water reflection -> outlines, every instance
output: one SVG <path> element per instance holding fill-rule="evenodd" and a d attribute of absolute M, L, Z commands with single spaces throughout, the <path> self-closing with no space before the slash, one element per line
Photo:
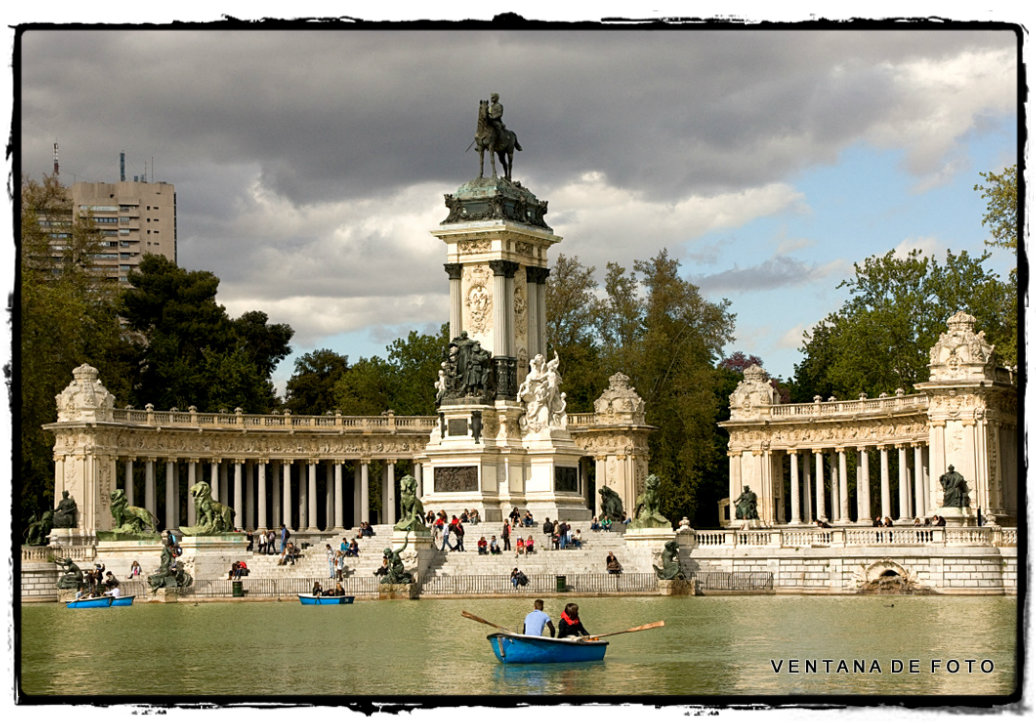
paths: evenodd
<path fill-rule="evenodd" d="M 582 617 L 590 632 L 601 633 L 664 619 L 666 627 L 612 637 L 604 661 L 574 665 L 506 665 L 498 663 L 485 636 L 496 629 L 460 617 L 463 609 L 508 628 L 518 628 L 532 601 L 511 599 L 362 602 L 342 607 L 303 607 L 293 603 L 233 603 L 200 605 L 142 605 L 129 608 L 70 611 L 53 603 L 22 606 L 21 686 L 26 693 L 155 697 L 171 695 L 306 696 L 448 695 L 559 696 L 706 696 L 808 694 L 1009 694 L 1015 685 L 1016 598 L 931 596 L 589 598 L 580 600 Z M 992 672 L 950 672 L 943 662 L 932 672 L 932 660 L 964 662 L 990 660 Z M 802 674 L 807 661 L 817 661 L 850 661 L 848 672 L 818 670 Z M 892 672 L 892 661 L 918 660 L 919 673 Z M 855 660 L 880 662 L 881 672 L 851 673 Z M 546 611 L 556 619 L 567 599 L 546 597 Z M 168 663 L 176 661 L 176 690 L 170 690 Z"/>

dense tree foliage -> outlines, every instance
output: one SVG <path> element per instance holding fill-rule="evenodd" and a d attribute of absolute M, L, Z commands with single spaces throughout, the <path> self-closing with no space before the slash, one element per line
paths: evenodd
<path fill-rule="evenodd" d="M 334 386 L 335 407 L 347 415 L 377 415 L 391 409 L 396 415 L 430 415 L 435 413 L 435 384 L 448 340 L 448 325 L 442 325 L 438 334 L 421 334 L 412 330 L 405 339 L 397 339 L 387 347 L 387 360 L 377 356 L 361 359 L 340 376 Z"/>
<path fill-rule="evenodd" d="M 293 376 L 287 381 L 285 405 L 295 414 L 320 415 L 334 410 L 337 404 L 334 395 L 334 387 L 349 368 L 348 357 L 334 352 L 328 349 L 318 349 L 312 352 L 304 354 L 295 360 Z"/>
<path fill-rule="evenodd" d="M 872 396 L 902 388 L 909 392 L 915 384 L 928 379 L 928 353 L 946 327 L 946 320 L 960 309 L 976 316 L 976 324 L 1003 356 L 1011 355 L 1010 336 L 1014 321 L 1004 308 L 1003 299 L 1010 288 L 982 266 L 989 255 L 973 258 L 967 252 L 947 253 L 945 264 L 914 249 L 905 259 L 890 252 L 854 265 L 855 276 L 839 285 L 849 290 L 850 299 L 811 330 L 802 349 L 803 360 L 796 368 L 796 395 L 848 398 L 864 393 Z"/>
<path fill-rule="evenodd" d="M 269 373 L 290 351 L 289 342 L 293 332 L 289 325 L 269 324 L 266 313 L 252 310 L 233 320 L 215 300 L 219 279 L 208 271 L 186 271 L 163 257 L 149 255 L 144 257 L 138 270 L 129 274 L 130 287 L 122 296 L 119 310 L 132 336 L 139 366 L 131 394 L 131 403 L 138 407 L 150 403 L 159 409 L 196 407 L 201 410 L 236 409 L 254 413 L 270 412 L 277 403 Z"/>
<path fill-rule="evenodd" d="M 14 416 L 21 429 L 18 501 L 23 522 L 32 513 L 54 508 L 53 436 L 41 427 L 56 420 L 55 396 L 71 382 L 73 369 L 85 362 L 110 372 L 104 382 L 115 395 L 125 400 L 130 369 L 127 347 L 113 306 L 119 290 L 117 284 L 94 272 L 91 258 L 101 250 L 101 236 L 89 221 L 74 220 L 66 191 L 53 176 L 39 181 L 23 179 L 21 190 L 20 282 L 14 302 L 19 313 L 15 318 L 15 331 L 20 353 L 20 364 L 10 370 L 20 406 Z"/>
<path fill-rule="evenodd" d="M 988 246 L 1005 248 L 1015 253 L 1017 259 L 1018 243 L 1017 165 L 1013 165 L 998 174 L 992 172 L 980 174 L 986 183 L 974 187 L 988 203 L 982 222 L 989 230 L 992 238 L 985 241 Z M 996 352 L 1005 364 L 1012 365 L 1017 364 L 1019 304 L 1017 265 L 1009 271 L 1009 288 L 1002 300 L 1002 314 L 1009 322 L 1008 330 Z"/>

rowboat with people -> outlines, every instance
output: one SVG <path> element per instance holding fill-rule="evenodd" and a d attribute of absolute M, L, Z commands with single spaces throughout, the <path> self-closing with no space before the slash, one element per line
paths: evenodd
<path fill-rule="evenodd" d="M 298 594 L 301 605 L 336 605 L 353 604 L 355 596 L 348 596 L 344 595 L 340 596 L 314 595 L 306 594 Z"/>
<path fill-rule="evenodd" d="M 558 638 L 515 633 L 466 611 L 462 611 L 461 615 L 472 620 L 497 628 L 498 632 L 486 636 L 499 662 L 507 664 L 577 663 L 599 661 L 603 659 L 609 642 L 600 639 L 610 636 L 641 631 L 664 626 L 664 620 L 634 627 L 620 631 L 592 636 L 577 636 Z"/>
<path fill-rule="evenodd" d="M 66 608 L 74 609 L 85 608 L 103 608 L 132 606 L 135 596 L 131 595 L 129 596 L 100 596 L 83 598 L 74 600 L 67 603 Z"/>

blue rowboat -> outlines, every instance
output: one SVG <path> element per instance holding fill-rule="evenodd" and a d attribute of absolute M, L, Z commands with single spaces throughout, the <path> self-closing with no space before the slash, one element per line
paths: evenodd
<path fill-rule="evenodd" d="M 352 604 L 354 600 L 354 596 L 317 596 L 306 594 L 297 594 L 302 605 L 331 605 Z"/>
<path fill-rule="evenodd" d="M 495 633 L 487 636 L 493 650 L 500 662 L 513 664 L 522 663 L 566 663 L 598 661 L 603 660 L 608 642 L 599 640 L 591 641 L 576 639 L 562 639 L 506 633 Z"/>
<path fill-rule="evenodd" d="M 119 596 L 118 597 L 106 596 L 80 599 L 69 602 L 65 607 L 70 609 L 81 608 L 102 608 L 132 606 L 135 596 Z"/>

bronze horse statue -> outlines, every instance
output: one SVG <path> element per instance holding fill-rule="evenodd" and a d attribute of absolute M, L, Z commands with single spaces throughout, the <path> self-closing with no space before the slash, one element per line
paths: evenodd
<path fill-rule="evenodd" d="M 504 173 L 504 178 L 510 181 L 513 162 L 514 150 L 522 150 L 514 132 L 506 129 L 499 139 L 495 128 L 488 121 L 488 111 L 489 101 L 481 100 L 479 105 L 477 129 L 474 142 L 479 154 L 480 164 L 479 178 L 484 178 L 484 154 L 487 148 L 490 152 L 490 158 L 493 177 L 497 176 L 494 153 L 499 157 Z"/>

